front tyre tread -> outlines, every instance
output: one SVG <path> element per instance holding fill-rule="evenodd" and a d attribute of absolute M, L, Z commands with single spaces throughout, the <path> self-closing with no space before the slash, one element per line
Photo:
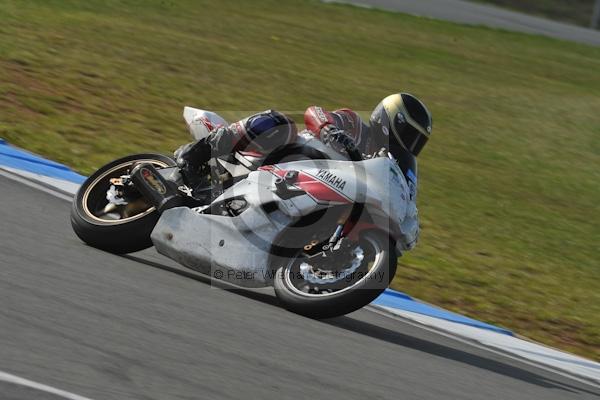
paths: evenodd
<path fill-rule="evenodd" d="M 279 268 L 276 272 L 274 282 L 274 287 L 276 295 L 285 308 L 295 313 L 312 318 L 318 319 L 331 318 L 347 314 L 357 310 L 367 305 L 377 298 L 389 285 L 395 274 L 397 266 L 397 260 L 394 241 L 384 232 L 368 231 L 366 235 L 372 235 L 373 239 L 378 241 L 382 249 L 381 260 L 373 274 L 383 273 L 383 279 L 379 282 L 375 279 L 366 279 L 358 283 L 352 288 L 343 292 L 322 297 L 302 296 L 292 289 L 288 287 L 288 283 L 284 276 L 286 267 Z"/>

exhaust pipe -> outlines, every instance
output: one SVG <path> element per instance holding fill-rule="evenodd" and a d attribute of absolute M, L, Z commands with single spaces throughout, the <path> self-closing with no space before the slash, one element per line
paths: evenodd
<path fill-rule="evenodd" d="M 161 213 L 168 209 L 184 205 L 184 198 L 180 195 L 176 184 L 165 179 L 153 165 L 149 163 L 139 163 L 133 168 L 130 174 L 131 179 L 136 189 L 141 193 L 143 197 Z"/>

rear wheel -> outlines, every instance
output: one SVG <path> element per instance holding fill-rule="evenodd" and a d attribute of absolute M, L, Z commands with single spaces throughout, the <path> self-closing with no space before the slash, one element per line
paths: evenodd
<path fill-rule="evenodd" d="M 177 165 L 171 158 L 157 154 L 137 154 L 115 160 L 100 168 L 83 183 L 73 201 L 71 213 L 71 224 L 78 237 L 89 245 L 107 251 L 120 254 L 138 251 L 152 246 L 150 235 L 159 217 L 154 207 L 150 206 L 140 195 L 131 194 L 124 204 L 117 205 L 107 200 L 107 193 L 111 187 L 110 179 L 128 175 L 134 164 L 142 162 L 149 163 L 160 169 Z"/>
<path fill-rule="evenodd" d="M 394 243 L 386 233 L 375 231 L 366 231 L 357 242 L 347 242 L 336 251 L 310 256 L 303 250 L 288 260 L 287 265 L 278 269 L 274 281 L 274 287 L 278 298 L 288 310 L 313 318 L 328 318 L 343 315 L 354 311 L 368 304 L 381 294 L 388 286 L 395 274 L 397 260 Z"/>

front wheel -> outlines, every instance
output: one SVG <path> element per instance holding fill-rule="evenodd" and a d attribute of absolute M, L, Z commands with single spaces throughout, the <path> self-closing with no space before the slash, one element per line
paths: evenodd
<path fill-rule="evenodd" d="M 110 179 L 128 175 L 135 163 L 150 163 L 159 169 L 177 165 L 171 158 L 157 154 L 137 154 L 115 160 L 100 168 L 83 183 L 73 201 L 71 213 L 71 226 L 79 238 L 89 245 L 110 252 L 120 254 L 138 251 L 152 246 L 150 235 L 158 220 L 159 216 L 154 207 L 150 206 L 140 195 L 130 199 L 122 204 L 117 205 L 107 201 L 107 193 L 111 187 Z"/>
<path fill-rule="evenodd" d="M 275 276 L 274 285 L 276 295 L 286 308 L 293 312 L 313 318 L 328 318 L 343 315 L 359 309 L 368 304 L 381 294 L 388 286 L 396 273 L 397 261 L 394 243 L 386 233 L 375 231 L 368 231 L 363 234 L 358 242 L 346 242 L 338 250 L 310 257 L 301 250 L 284 266 L 278 269 Z"/>

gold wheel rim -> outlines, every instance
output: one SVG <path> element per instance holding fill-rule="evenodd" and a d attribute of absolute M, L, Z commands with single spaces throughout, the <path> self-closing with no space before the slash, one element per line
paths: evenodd
<path fill-rule="evenodd" d="M 124 218 L 117 220 L 109 220 L 100 218 L 92 213 L 88 206 L 88 198 L 93 188 L 107 176 L 118 170 L 134 164 L 135 163 L 141 163 L 146 162 L 162 168 L 170 166 L 164 162 L 152 159 L 141 159 L 125 162 L 117 165 L 111 168 L 100 175 L 87 187 L 82 197 L 82 206 L 86 215 L 92 219 L 106 225 L 118 225 L 130 222 L 141 218 L 155 211 L 154 205 L 143 212 L 130 217 Z"/>

